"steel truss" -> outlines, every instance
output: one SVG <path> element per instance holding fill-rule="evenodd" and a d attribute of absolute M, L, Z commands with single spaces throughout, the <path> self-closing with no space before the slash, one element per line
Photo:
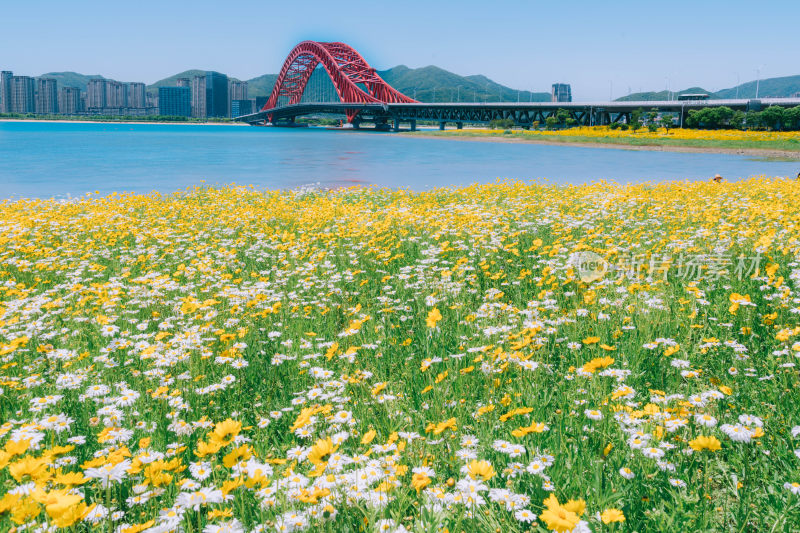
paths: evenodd
<path fill-rule="evenodd" d="M 303 41 L 293 48 L 284 62 L 270 97 L 261 111 L 267 111 L 278 107 L 278 101 L 281 96 L 289 96 L 289 105 L 299 104 L 311 74 L 320 63 L 328 73 L 342 103 L 413 103 L 417 101 L 404 95 L 388 85 L 364 59 L 358 52 L 346 44 L 337 42 L 327 43 L 311 41 Z M 359 112 L 357 107 L 347 109 L 345 113 L 351 123 Z M 272 113 L 267 118 L 272 121 Z"/>

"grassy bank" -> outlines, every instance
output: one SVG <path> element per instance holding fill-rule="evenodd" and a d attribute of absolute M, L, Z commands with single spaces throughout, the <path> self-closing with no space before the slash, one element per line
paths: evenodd
<path fill-rule="evenodd" d="M 686 148 L 713 151 L 765 151 L 784 152 L 791 156 L 795 154 L 800 157 L 800 133 L 795 132 L 772 135 L 772 132 L 736 132 L 729 135 L 722 135 L 719 131 L 683 130 L 660 131 L 655 134 L 649 132 L 625 133 L 619 134 L 611 130 L 603 129 L 587 132 L 588 128 L 577 128 L 573 134 L 570 130 L 551 132 L 545 131 L 491 130 L 487 129 L 408 132 L 403 134 L 449 138 L 481 139 L 574 144 L 609 145 L 623 147 L 652 148 Z"/>

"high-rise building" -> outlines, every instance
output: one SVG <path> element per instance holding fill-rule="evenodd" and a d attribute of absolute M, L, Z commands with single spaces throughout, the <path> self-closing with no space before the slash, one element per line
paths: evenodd
<path fill-rule="evenodd" d="M 191 89 L 187 87 L 158 87 L 158 114 L 164 116 L 176 116 L 189 117 L 192 113 L 191 105 L 192 99 Z"/>
<path fill-rule="evenodd" d="M 106 80 L 95 78 L 89 80 L 87 86 L 87 94 L 86 105 L 87 111 L 92 112 L 102 109 L 106 107 Z"/>
<path fill-rule="evenodd" d="M 259 111 L 265 106 L 269 99 L 269 96 L 259 96 L 255 98 L 255 111 Z"/>
<path fill-rule="evenodd" d="M 231 118 L 239 117 L 240 116 L 250 114 L 254 112 L 255 101 L 252 99 L 235 99 L 237 100 L 232 100 L 231 105 L 232 110 L 231 113 Z"/>
<path fill-rule="evenodd" d="M 192 85 L 191 90 L 192 94 L 191 98 L 191 115 L 195 118 L 207 118 L 206 76 L 194 76 L 192 80 Z"/>
<path fill-rule="evenodd" d="M 228 79 L 226 75 L 217 72 L 209 71 L 205 75 L 195 76 L 192 80 L 192 116 L 197 118 L 220 117 L 226 117 L 228 114 Z"/>
<path fill-rule="evenodd" d="M 552 85 L 552 89 L 551 102 L 572 102 L 571 90 L 571 86 L 569 84 L 561 83 L 556 83 Z"/>
<path fill-rule="evenodd" d="M 127 91 L 127 107 L 140 109 L 146 107 L 146 93 L 145 84 L 141 82 L 132 82 L 128 84 Z"/>
<path fill-rule="evenodd" d="M 38 78 L 36 83 L 37 87 L 36 100 L 35 106 L 37 114 L 57 114 L 59 111 L 58 100 L 57 81 L 52 78 Z"/>
<path fill-rule="evenodd" d="M 128 107 L 128 97 L 127 84 L 125 83 L 113 80 L 107 80 L 105 85 L 106 93 L 106 108 L 124 108 Z"/>
<path fill-rule="evenodd" d="M 146 94 L 146 107 L 151 108 L 158 108 L 158 92 L 153 93 L 148 91 Z"/>
<path fill-rule="evenodd" d="M 81 93 L 80 89 L 73 87 L 61 87 L 59 94 L 59 112 L 63 115 L 74 115 L 80 113 L 82 110 Z"/>
<path fill-rule="evenodd" d="M 228 98 L 229 102 L 228 107 L 228 116 L 233 118 L 233 101 L 238 100 L 247 100 L 248 85 L 246 81 L 233 80 L 229 80 L 228 89 Z"/>
<path fill-rule="evenodd" d="M 13 76 L 13 72 L 9 71 L 2 71 L 0 74 L 0 113 L 9 113 L 11 106 L 11 79 Z"/>
<path fill-rule="evenodd" d="M 206 109 L 208 117 L 228 117 L 228 80 L 227 75 L 212 71 L 206 72 L 206 89 L 207 99 Z"/>
<path fill-rule="evenodd" d="M 176 86 L 179 87 L 184 87 L 191 88 L 191 79 L 187 78 L 178 78 L 176 81 Z"/>
<path fill-rule="evenodd" d="M 27 76 L 13 76 L 11 79 L 11 107 L 10 112 L 15 113 L 34 113 L 36 109 L 35 104 L 35 98 L 34 79 Z"/>

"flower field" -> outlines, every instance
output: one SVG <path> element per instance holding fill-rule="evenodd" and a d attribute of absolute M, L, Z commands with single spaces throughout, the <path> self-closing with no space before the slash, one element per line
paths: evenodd
<path fill-rule="evenodd" d="M 796 181 L 763 178 L 731 183 L 592 184 L 580 187 L 511 182 L 417 193 L 401 190 L 349 189 L 327 192 L 264 192 L 245 187 L 197 188 L 169 195 L 114 195 L 69 202 L 30 200 L 0 202 L 0 531 L 196 532 L 285 531 L 798 531 L 800 524 L 800 294 L 800 189 Z"/>
<path fill-rule="evenodd" d="M 636 139 L 690 141 L 732 141 L 765 142 L 787 141 L 800 142 L 800 133 L 793 131 L 763 131 L 728 129 L 711 130 L 707 129 L 673 128 L 667 130 L 663 127 L 653 131 L 643 128 L 636 131 L 631 130 L 613 129 L 607 126 L 582 126 L 564 129 L 544 130 L 518 130 L 515 134 L 533 138 L 540 137 L 544 138 L 573 137 L 624 139 Z M 498 130 L 471 128 L 469 133 L 496 134 Z"/>
<path fill-rule="evenodd" d="M 612 129 L 606 126 L 584 127 L 556 130 L 525 131 L 524 134 L 548 136 L 577 136 L 627 138 L 631 137 L 652 139 L 667 138 L 679 140 L 708 140 L 731 141 L 752 141 L 756 142 L 775 141 L 800 140 L 800 133 L 796 132 L 776 131 L 756 131 L 729 129 L 712 130 L 681 128 L 672 128 L 668 131 L 662 127 L 655 131 L 649 131 L 646 127 L 635 132 L 631 130 Z"/>

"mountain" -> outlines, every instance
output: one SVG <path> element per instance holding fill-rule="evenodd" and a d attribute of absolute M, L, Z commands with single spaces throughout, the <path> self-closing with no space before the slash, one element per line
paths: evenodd
<path fill-rule="evenodd" d="M 671 93 L 675 97 L 680 94 L 691 93 L 708 93 L 711 98 L 726 99 L 733 99 L 737 98 L 744 99 L 755 98 L 758 83 L 758 98 L 774 98 L 791 97 L 800 92 L 800 75 L 786 77 L 768 78 L 758 81 L 750 81 L 734 87 L 713 92 L 698 87 L 694 87 Z M 645 101 L 666 100 L 668 95 L 667 90 L 657 92 L 645 92 L 635 93 L 616 99 L 616 101 L 625 101 L 640 100 Z"/>
<path fill-rule="evenodd" d="M 86 91 L 88 82 L 90 79 L 97 78 L 103 78 L 103 76 L 97 75 L 88 75 L 72 72 L 49 72 L 38 77 L 45 78 L 52 78 L 57 80 L 58 87 L 76 87 L 83 91 Z"/>
<path fill-rule="evenodd" d="M 800 75 L 764 79 L 758 82 L 758 94 L 759 98 L 777 97 L 791 97 L 795 94 L 800 92 Z M 755 98 L 757 81 L 751 81 L 732 88 L 722 90 L 717 92 L 720 98 L 736 98 L 738 88 L 738 98 Z"/>
<path fill-rule="evenodd" d="M 250 98 L 254 98 L 258 96 L 269 96 L 277 79 L 278 75 L 276 74 L 265 74 L 254 78 L 247 80 L 248 86 L 248 95 Z"/>
<path fill-rule="evenodd" d="M 434 66 L 412 69 L 404 65 L 400 65 L 387 70 L 377 72 L 387 83 L 397 90 L 415 99 L 426 102 L 460 101 L 465 102 L 497 101 L 516 102 L 518 99 L 523 102 L 536 101 L 550 101 L 550 93 L 532 93 L 528 91 L 519 91 L 499 84 L 482 75 L 462 76 Z"/>
<path fill-rule="evenodd" d="M 615 101 L 619 101 L 623 102 L 628 101 L 660 101 L 672 99 L 677 99 L 678 95 L 685 94 L 695 94 L 702 93 L 709 94 L 710 98 L 716 98 L 719 96 L 712 92 L 699 87 L 693 87 L 677 92 L 667 92 L 666 90 L 657 92 L 643 92 L 635 93 L 622 97 L 616 99 Z"/>

